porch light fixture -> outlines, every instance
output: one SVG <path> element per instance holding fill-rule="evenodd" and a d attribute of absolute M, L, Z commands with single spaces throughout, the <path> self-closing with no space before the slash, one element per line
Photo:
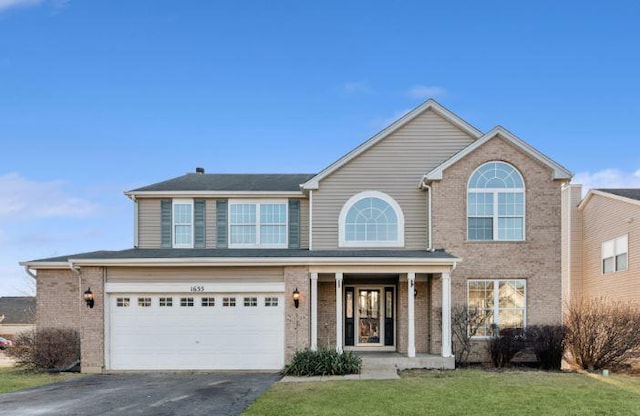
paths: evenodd
<path fill-rule="evenodd" d="M 84 293 L 83 296 L 83 298 L 86 303 L 87 307 L 92 308 L 94 307 L 94 296 L 89 287 Z"/>
<path fill-rule="evenodd" d="M 293 291 L 293 299 L 295 308 L 299 308 L 299 303 L 300 293 L 297 288 Z"/>

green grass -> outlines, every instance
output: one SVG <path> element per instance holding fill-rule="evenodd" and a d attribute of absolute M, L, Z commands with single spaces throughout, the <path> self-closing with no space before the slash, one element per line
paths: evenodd
<path fill-rule="evenodd" d="M 515 371 L 495 372 L 472 369 L 451 371 L 413 371 L 404 373 L 400 380 L 375 380 L 298 383 L 277 383 L 247 409 L 246 415 L 406 415 L 640 415 L 640 377 L 613 375 L 608 377 L 580 374 L 550 373 L 534 371 Z"/>
<path fill-rule="evenodd" d="M 10 367 L 0 368 L 0 393 L 4 393 L 47 384 L 80 376 L 77 374 L 71 374 L 67 373 L 61 374 L 51 374 L 42 372 L 38 372 Z"/>

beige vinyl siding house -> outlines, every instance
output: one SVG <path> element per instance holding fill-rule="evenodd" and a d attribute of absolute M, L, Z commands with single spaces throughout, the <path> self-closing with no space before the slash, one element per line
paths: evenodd
<path fill-rule="evenodd" d="M 78 327 L 82 340 L 82 371 L 158 370 L 281 369 L 298 350 L 324 348 L 405 355 L 401 365 L 420 368 L 453 368 L 455 350 L 451 330 L 452 307 L 482 307 L 488 317 L 476 353 L 492 328 L 522 329 L 531 324 L 556 323 L 561 319 L 563 279 L 570 267 L 562 264 L 562 189 L 570 181 L 571 173 L 502 127 L 483 133 L 433 100 L 428 100 L 317 174 L 207 174 L 202 170 L 126 192 L 134 204 L 134 248 L 117 251 L 100 251 L 22 262 L 38 276 L 38 325 Z M 96 301 L 91 309 L 84 304 L 80 294 L 90 289 Z M 170 346 L 156 341 L 167 331 L 173 331 Z M 182 351 L 179 357 L 167 351 Z"/>
<path fill-rule="evenodd" d="M 575 267 L 572 282 L 572 296 L 590 298 L 604 296 L 618 300 L 640 302 L 640 263 L 636 252 L 640 246 L 640 189 L 592 189 L 577 207 L 577 212 L 573 222 L 574 234 L 577 240 L 582 233 L 581 250 L 575 250 L 572 254 L 572 263 Z"/>

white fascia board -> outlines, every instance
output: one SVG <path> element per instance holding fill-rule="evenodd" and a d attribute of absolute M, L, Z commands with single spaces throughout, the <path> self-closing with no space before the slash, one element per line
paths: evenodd
<path fill-rule="evenodd" d="M 140 198 L 170 198 L 179 197 L 183 198 L 214 197 L 227 197 L 242 198 L 246 197 L 253 198 L 267 197 L 271 198 L 275 197 L 286 198 L 305 198 L 305 194 L 301 191 L 151 191 L 129 192 L 124 193 L 127 197 Z"/>
<path fill-rule="evenodd" d="M 423 182 L 442 180 L 444 170 L 456 163 L 469 154 L 481 146 L 499 135 L 510 142 L 523 151 L 552 169 L 553 173 L 551 177 L 555 180 L 570 180 L 573 175 L 571 172 L 509 131 L 501 126 L 496 126 L 488 133 L 478 140 L 472 143 L 449 159 L 428 173 L 424 175 Z"/>
<path fill-rule="evenodd" d="M 40 269 L 69 269 L 70 265 L 69 262 L 45 262 L 29 261 L 24 262 L 19 262 L 19 265 L 28 267 L 35 270 Z"/>
<path fill-rule="evenodd" d="M 105 283 L 105 293 L 190 293 L 194 295 L 201 295 L 205 293 L 275 293 L 282 293 L 285 289 L 285 282 L 209 282 L 161 283 L 148 282 L 142 283 Z M 202 292 L 192 292 L 192 286 L 198 286 L 204 289 Z"/>
<path fill-rule="evenodd" d="M 640 201 L 633 199 L 613 194 L 603 191 L 592 189 L 588 193 L 586 197 L 582 200 L 578 206 L 578 210 L 583 210 L 590 201 L 592 197 L 596 195 L 636 205 L 640 206 Z"/>
<path fill-rule="evenodd" d="M 358 156 L 380 141 L 387 137 L 424 112 L 430 109 L 476 139 L 482 137 L 483 133 L 461 118 L 432 99 L 431 98 L 407 113 L 372 137 L 336 161 L 302 185 L 302 189 L 319 189 L 319 182 L 326 177 Z"/>
<path fill-rule="evenodd" d="M 271 266 L 294 265 L 446 265 L 450 266 L 462 261 L 460 258 L 414 258 L 364 257 L 360 258 L 348 257 L 302 257 L 298 258 L 294 257 L 263 258 L 257 257 L 221 258 L 206 258 L 159 258 L 137 259 L 81 259 L 73 260 L 74 266 L 127 266 L 134 267 L 157 266 L 228 266 L 232 267 L 245 266 Z M 46 268 L 35 263 L 31 268 Z"/>

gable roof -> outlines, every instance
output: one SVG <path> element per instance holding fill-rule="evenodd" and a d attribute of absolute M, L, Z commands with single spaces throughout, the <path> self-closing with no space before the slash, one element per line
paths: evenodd
<path fill-rule="evenodd" d="M 412 110 L 348 153 L 311 178 L 302 185 L 302 189 L 318 189 L 320 181 L 334 172 L 364 152 L 396 131 L 421 114 L 428 110 L 432 110 L 439 115 L 474 138 L 481 138 L 483 133 L 465 121 L 455 114 L 432 99 L 429 99 Z"/>
<path fill-rule="evenodd" d="M 4 317 L 0 322 L 0 324 L 35 324 L 36 297 L 0 297 L 0 317 Z"/>
<path fill-rule="evenodd" d="M 592 197 L 596 195 L 605 197 L 636 205 L 640 205 L 640 188 L 613 188 L 611 189 L 601 188 L 599 189 L 591 189 L 588 193 L 586 197 L 582 200 L 578 206 L 578 209 L 582 210 L 588 204 Z"/>
<path fill-rule="evenodd" d="M 300 185 L 315 175 L 313 174 L 219 174 L 189 173 L 182 176 L 174 178 L 125 192 L 126 196 L 155 195 L 165 193 L 215 194 L 220 193 L 285 193 L 290 192 L 301 193 Z"/>
<path fill-rule="evenodd" d="M 573 175 L 571 172 L 506 129 L 501 126 L 496 126 L 489 132 L 477 140 L 431 171 L 424 175 L 423 182 L 428 182 L 438 180 L 442 180 L 444 170 L 445 170 L 493 138 L 500 136 L 514 145 L 525 153 L 536 159 L 551 169 L 553 173 L 551 177 L 555 180 L 560 179 L 570 180 Z"/>

